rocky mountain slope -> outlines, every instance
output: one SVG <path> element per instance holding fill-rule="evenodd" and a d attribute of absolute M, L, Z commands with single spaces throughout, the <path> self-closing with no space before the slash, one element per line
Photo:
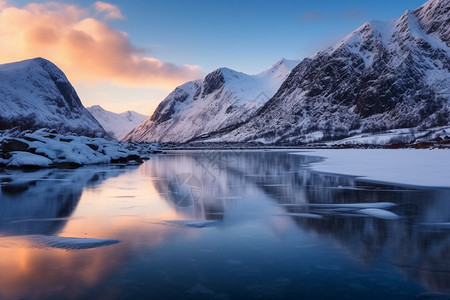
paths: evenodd
<path fill-rule="evenodd" d="M 422 128 L 450 125 L 450 0 L 430 0 L 415 11 L 406 11 L 400 18 L 389 21 L 372 21 L 364 24 L 337 44 L 304 60 L 293 70 L 275 95 L 246 123 L 224 134 L 216 135 L 209 141 L 235 142 L 256 141 L 266 143 L 295 144 L 327 139 L 333 139 L 363 132 L 377 132 L 392 128 L 418 127 Z"/>
<path fill-rule="evenodd" d="M 256 75 L 249 75 L 226 68 L 220 68 L 207 75 L 204 79 L 188 82 L 178 87 L 160 103 L 153 115 L 127 135 L 124 140 L 144 142 L 186 142 L 194 138 L 207 136 L 213 132 L 228 130 L 246 121 L 254 115 L 274 94 L 298 62 L 282 59 L 263 72 Z"/>
<path fill-rule="evenodd" d="M 115 113 L 108 111 L 104 109 L 98 105 L 93 106 L 86 108 L 102 126 L 112 137 L 118 140 L 122 139 L 129 132 L 144 121 L 148 116 L 140 114 L 136 112 L 132 111 L 127 111 L 123 113 Z"/>
<path fill-rule="evenodd" d="M 18 126 L 21 130 L 28 129 L 50 128 L 54 129 L 59 133 L 73 132 L 79 135 L 94 136 L 108 136 L 100 124 L 83 106 L 76 92 L 62 71 L 51 62 L 42 58 L 36 58 L 28 60 L 0 65 L 0 130 Z"/>

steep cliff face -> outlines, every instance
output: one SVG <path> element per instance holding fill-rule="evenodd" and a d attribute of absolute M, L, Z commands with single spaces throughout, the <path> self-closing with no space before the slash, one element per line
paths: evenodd
<path fill-rule="evenodd" d="M 226 68 L 221 68 L 214 71 L 201 80 L 188 82 L 176 88 L 157 108 L 153 115 L 127 135 L 124 140 L 152 142 L 185 142 L 195 138 L 206 137 L 215 132 L 225 131 L 235 127 L 246 121 L 273 96 L 278 88 L 298 62 L 282 59 L 267 70 L 256 75 L 249 75 Z"/>
<path fill-rule="evenodd" d="M 22 129 L 36 129 L 44 127 L 54 129 L 60 133 L 73 132 L 81 135 L 96 136 L 107 136 L 106 132 L 99 123 L 86 109 L 82 104 L 75 90 L 62 71 L 51 62 L 42 58 L 37 58 L 29 60 L 0 65 L 0 130 L 18 126 Z"/>
<path fill-rule="evenodd" d="M 274 96 L 245 124 L 223 135 L 214 137 L 213 141 L 258 141 L 268 143 L 291 143 L 306 142 L 319 138 L 336 138 L 352 132 L 372 132 L 391 128 L 412 127 L 420 126 L 424 128 L 450 124 L 450 28 L 449 30 L 450 0 L 431 0 L 414 11 L 407 11 L 398 19 L 383 22 L 373 21 L 366 23 L 346 37 L 339 43 L 301 62 L 291 73 Z"/>

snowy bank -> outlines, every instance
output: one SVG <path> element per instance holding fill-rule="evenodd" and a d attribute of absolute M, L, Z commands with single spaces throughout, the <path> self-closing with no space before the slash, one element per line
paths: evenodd
<path fill-rule="evenodd" d="M 52 130 L 46 129 L 41 129 L 34 132 L 28 131 L 21 132 L 13 130 L 5 131 L 0 132 L 0 167 L 19 168 L 76 167 L 91 164 L 128 163 L 141 163 L 143 159 L 147 158 L 149 154 L 156 151 L 156 145 L 152 144 L 121 143 L 116 141 L 112 141 L 101 138 L 91 138 L 83 136 L 78 136 L 74 134 L 61 135 Z"/>
<path fill-rule="evenodd" d="M 394 150 L 386 149 L 342 149 L 336 150 L 330 149 L 296 152 L 293 154 L 320 156 L 325 158 L 323 161 L 311 164 L 312 169 L 320 172 L 350 175 L 361 177 L 370 181 L 408 185 L 432 187 L 443 187 L 450 188 L 450 150 L 445 150 L 435 149 L 431 150 L 423 149 L 398 149 Z"/>

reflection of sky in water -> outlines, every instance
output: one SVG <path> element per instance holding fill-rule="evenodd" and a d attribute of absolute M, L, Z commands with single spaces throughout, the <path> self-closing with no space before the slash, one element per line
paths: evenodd
<path fill-rule="evenodd" d="M 424 292 L 450 292 L 450 241 L 448 229 L 422 224 L 450 222 L 449 190 L 406 190 L 396 187 L 379 186 L 355 181 L 354 178 L 310 173 L 306 164 L 313 159 L 283 152 L 228 152 L 214 153 L 208 152 L 189 152 L 157 156 L 140 167 L 92 167 L 75 170 L 49 170 L 27 173 L 8 171 L 0 173 L 0 299 L 86 299 L 189 298 L 194 299 L 277 298 L 394 299 L 410 299 Z M 68 250 L 46 247 L 35 242 L 36 235 L 107 239 L 119 239 L 121 243 L 85 250 Z M 397 205 L 385 209 L 402 217 L 396 220 L 368 217 L 339 203 L 369 203 L 391 202 Z"/>

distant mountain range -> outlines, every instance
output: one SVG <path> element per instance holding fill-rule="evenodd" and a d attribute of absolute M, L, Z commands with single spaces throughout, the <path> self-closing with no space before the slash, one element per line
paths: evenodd
<path fill-rule="evenodd" d="M 161 102 L 152 116 L 129 133 L 124 139 L 143 142 L 186 142 L 195 138 L 207 136 L 213 132 L 226 131 L 236 127 L 252 118 L 255 114 L 275 93 L 291 71 L 300 62 L 282 59 L 265 71 L 255 75 L 249 75 L 226 68 L 220 68 L 207 75 L 204 79 L 188 82 L 178 87 Z"/>
<path fill-rule="evenodd" d="M 51 62 L 42 58 L 36 58 L 19 62 L 0 65 L 0 130 L 19 126 L 22 130 L 29 129 L 50 128 L 62 133 L 72 132 L 80 135 L 104 137 L 108 135 L 97 120 L 90 114 L 82 104 L 76 92 L 62 71 Z"/>
<path fill-rule="evenodd" d="M 152 116 L 126 136 L 125 140 L 171 142 L 203 141 L 210 142 L 258 142 L 270 144 L 298 144 L 324 140 L 332 140 L 364 132 L 372 133 L 394 128 L 416 127 L 423 128 L 450 125 L 450 0 L 430 0 L 415 11 L 406 11 L 400 18 L 389 21 L 372 21 L 364 24 L 337 44 L 299 63 L 282 60 L 263 73 L 251 76 L 223 68 L 208 74 L 204 80 L 189 82 L 175 89 L 159 106 Z M 268 97 L 258 98 L 258 92 Z"/>
<path fill-rule="evenodd" d="M 98 105 L 93 106 L 86 108 L 102 126 L 112 137 L 118 140 L 122 139 L 129 132 L 145 120 L 148 116 L 140 114 L 136 112 L 132 111 L 127 111 L 123 113 L 115 113 L 108 111 L 104 109 Z"/>

